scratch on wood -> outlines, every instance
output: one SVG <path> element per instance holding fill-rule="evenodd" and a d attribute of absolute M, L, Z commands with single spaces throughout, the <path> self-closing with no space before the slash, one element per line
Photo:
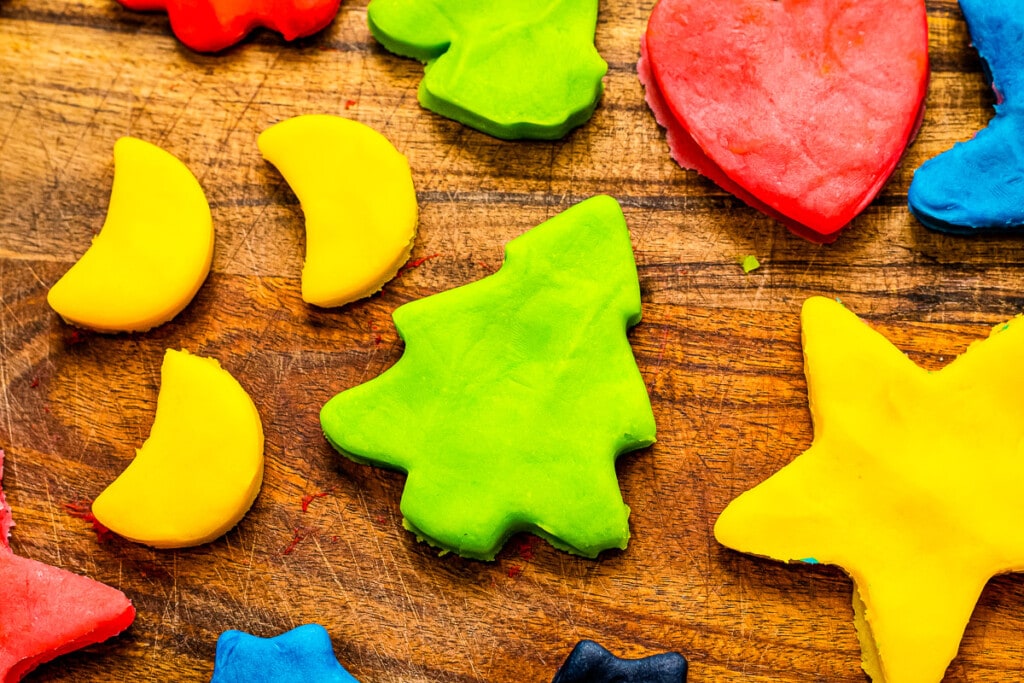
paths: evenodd
<path fill-rule="evenodd" d="M 53 510 L 53 502 L 50 489 L 50 483 L 47 478 L 45 481 L 45 488 L 52 530 L 54 538 L 53 544 L 56 550 L 57 556 L 57 566 L 63 566 L 61 552 L 60 536 L 57 529 L 56 520 Z"/>
<path fill-rule="evenodd" d="M 8 337 L 8 328 L 6 312 L 10 310 L 3 293 L 7 287 L 0 286 L 0 301 L 3 305 L 0 311 L 0 345 L 2 345 L 2 353 L 0 353 L 0 386 L 2 386 L 3 412 L 6 423 L 7 438 L 12 440 L 14 433 L 12 415 L 12 409 L 9 388 L 9 382 L 7 358 L 13 355 Z M 3 261 L 0 259 L 0 285 L 4 282 L 6 274 Z M 15 468 L 11 466 L 11 471 L 16 474 Z"/>
<path fill-rule="evenodd" d="M 243 587 L 242 601 L 247 604 L 249 591 L 252 584 L 252 576 L 257 538 L 254 534 L 247 562 L 245 580 Z"/>
<path fill-rule="evenodd" d="M 11 122 L 6 132 L 2 141 L 0 141 L 0 154 L 5 147 L 13 129 L 23 110 L 28 97 L 24 92 L 21 92 L 21 101 L 11 120 Z"/>

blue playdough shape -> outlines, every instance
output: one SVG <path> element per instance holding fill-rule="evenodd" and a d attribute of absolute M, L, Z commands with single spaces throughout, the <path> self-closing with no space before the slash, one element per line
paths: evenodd
<path fill-rule="evenodd" d="M 589 640 L 583 640 L 578 643 L 553 679 L 552 683 L 685 683 L 687 676 L 687 661 L 683 656 L 676 653 L 666 653 L 635 660 L 620 659 L 598 644 Z"/>
<path fill-rule="evenodd" d="M 228 630 L 218 638 L 212 683 L 360 683 L 339 664 L 334 654 L 330 636 L 322 626 L 315 624 L 307 624 L 272 638 L 260 638 L 240 631 Z"/>
<path fill-rule="evenodd" d="M 1024 227 L 1024 94 L 1022 90 L 1024 75 L 1024 14 L 1020 0 L 960 0 L 960 5 L 967 22 L 972 40 L 985 64 L 987 77 L 997 95 L 996 114 L 987 127 L 973 138 L 926 162 L 915 173 L 908 195 L 910 209 L 926 227 L 948 233 L 970 234 L 975 232 Z"/>

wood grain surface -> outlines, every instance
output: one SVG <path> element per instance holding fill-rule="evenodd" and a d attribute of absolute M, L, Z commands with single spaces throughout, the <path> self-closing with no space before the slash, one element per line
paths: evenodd
<path fill-rule="evenodd" d="M 985 125 L 993 102 L 954 0 L 928 0 L 933 73 L 924 128 L 881 195 L 833 246 L 811 245 L 670 160 L 663 134 L 644 104 L 635 68 L 639 39 L 654 0 L 602 0 L 596 42 L 609 67 L 604 98 L 592 121 L 560 142 L 501 142 L 420 109 L 416 97 L 421 65 L 384 52 L 367 33 L 365 0 L 345 0 L 337 20 L 324 33 L 291 45 L 264 31 L 221 56 L 198 56 L 175 42 L 165 16 L 130 13 L 111 0 L 0 0 L 0 446 L 8 452 L 5 486 L 17 522 L 11 542 L 16 553 L 93 576 L 125 591 L 138 607 L 138 620 L 123 636 L 43 666 L 30 681 L 204 681 L 212 672 L 216 637 L 229 627 L 269 636 L 306 622 L 322 622 L 332 635 L 339 658 L 363 683 L 548 682 L 577 639 L 592 638 L 627 657 L 675 649 L 690 658 L 692 681 L 863 681 L 850 603 L 851 583 L 838 568 L 782 565 L 731 552 L 715 543 L 711 526 L 728 501 L 797 456 L 812 440 L 798 329 L 799 306 L 811 294 L 839 297 L 920 363 L 938 369 L 994 324 L 1023 311 L 1024 246 L 1015 238 L 961 239 L 928 232 L 906 211 L 906 192 L 914 167 Z M 658 444 L 622 458 L 617 467 L 634 534 L 628 549 L 587 561 L 517 536 L 492 564 L 439 556 L 402 529 L 398 505 L 404 476 L 348 462 L 331 451 L 318 426 L 318 408 L 333 395 L 381 373 L 403 352 L 389 316 L 397 305 L 484 277 L 500 267 L 503 243 L 575 202 L 601 192 L 621 201 L 632 233 L 643 295 L 644 319 L 630 335 L 658 420 Z M 152 424 L 162 354 L 170 346 L 218 358 L 253 396 L 265 423 L 267 466 L 262 494 L 236 530 L 195 550 L 157 551 L 116 538 L 100 543 L 87 523 L 69 514 L 65 504 L 93 499 L 128 463 Z M 420 233 L 412 258 L 434 257 L 403 273 L 375 297 L 335 310 L 317 310 L 300 301 L 298 277 L 304 244 L 302 214 L 292 191 L 256 149 L 257 133 L 283 118 L 314 111 L 346 115 L 381 130 L 411 162 L 421 210 Z M 213 271 L 193 303 L 173 321 L 143 335 L 98 335 L 69 329 L 45 303 L 46 291 L 86 248 L 103 222 L 112 181 L 112 143 L 127 134 L 160 144 L 192 168 L 210 199 L 218 238 Z M 1024 681 L 1024 576 L 995 578 L 984 591 L 947 681 Z M 760 257 L 763 268 L 745 276 L 737 261 L 748 253 Z M 327 491 L 302 512 L 303 496 Z"/>

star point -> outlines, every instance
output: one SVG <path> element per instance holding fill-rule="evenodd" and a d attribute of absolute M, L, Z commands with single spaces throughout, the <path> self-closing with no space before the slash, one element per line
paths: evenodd
<path fill-rule="evenodd" d="M 11 511 L 0 486 L 0 584 L 3 588 L 0 592 L 0 682 L 15 683 L 38 666 L 59 656 L 108 639 L 127 629 L 134 620 L 135 611 L 130 601 L 121 591 L 83 576 L 27 558 L 14 555 L 8 543 L 8 535 L 13 524 Z M 0 449 L 0 480 L 2 480 L 4 452 Z"/>
<path fill-rule="evenodd" d="M 875 680 L 890 683 L 939 682 L 953 657 L 980 592 L 991 575 L 1024 569 L 1024 536 L 1019 529 L 1024 503 L 1019 493 L 1024 487 L 1024 397 L 1016 389 L 1024 379 L 1024 325 L 1017 319 L 1001 327 L 942 369 L 931 373 L 919 367 L 881 335 L 833 300 L 814 298 L 805 303 L 802 315 L 804 353 L 814 437 L 811 447 L 770 478 L 732 501 L 716 522 L 715 537 L 727 547 L 789 563 L 812 559 L 841 567 L 853 578 L 855 619 L 864 654 L 864 668 Z"/>

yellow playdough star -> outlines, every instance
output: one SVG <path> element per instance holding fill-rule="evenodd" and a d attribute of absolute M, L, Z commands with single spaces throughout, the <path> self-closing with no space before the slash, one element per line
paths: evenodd
<path fill-rule="evenodd" d="M 1024 570 L 1024 398 L 1024 322 L 1019 318 L 1000 326 L 939 372 L 925 371 L 840 304 L 825 298 L 810 298 L 804 305 L 802 315 L 805 368 L 815 436 L 811 448 L 770 478 L 731 502 L 717 521 L 714 535 L 727 547 L 783 561 L 819 562 L 841 566 L 854 580 L 855 622 L 863 653 L 863 668 L 878 683 L 933 683 L 942 680 L 983 587 L 992 575 Z"/>

